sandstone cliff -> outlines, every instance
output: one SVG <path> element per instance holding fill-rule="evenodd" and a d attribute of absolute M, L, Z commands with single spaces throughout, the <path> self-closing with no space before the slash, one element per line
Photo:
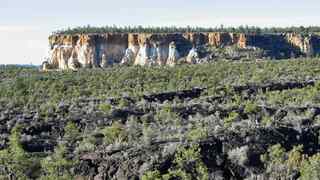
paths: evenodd
<path fill-rule="evenodd" d="M 53 68 L 66 69 L 76 69 L 82 67 L 106 67 L 115 63 L 142 65 L 158 65 L 175 64 L 179 61 L 179 57 L 186 57 L 188 63 L 195 63 L 199 57 L 197 48 L 205 46 L 209 46 L 217 48 L 234 47 L 241 49 L 253 49 L 258 48 L 264 51 L 263 55 L 274 58 L 284 58 L 304 56 L 313 56 L 319 53 L 320 38 L 315 35 L 304 36 L 299 34 L 292 33 L 282 34 L 252 34 L 211 32 L 211 33 L 116 33 L 94 34 L 58 35 L 49 36 L 50 52 L 49 63 Z"/>

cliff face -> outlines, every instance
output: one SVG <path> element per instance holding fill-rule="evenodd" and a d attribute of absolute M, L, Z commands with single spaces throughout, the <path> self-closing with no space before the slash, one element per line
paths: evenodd
<path fill-rule="evenodd" d="M 96 34 L 94 35 L 83 35 L 53 36 L 49 38 L 50 45 L 51 49 L 51 56 L 50 60 L 53 65 L 61 69 L 67 69 L 69 61 L 77 62 L 79 67 L 98 67 L 101 63 L 103 57 L 109 61 L 117 59 L 121 59 L 123 56 L 123 52 L 127 49 L 128 45 L 128 34 Z"/>
<path fill-rule="evenodd" d="M 314 44 L 312 41 L 313 38 L 314 40 L 318 39 L 318 38 L 314 36 L 310 36 L 304 37 L 302 35 L 296 34 L 288 34 L 287 33 L 286 38 L 290 44 L 297 48 L 303 53 L 310 56 L 314 55 Z M 315 44 L 315 45 L 319 46 L 320 44 L 316 43 Z"/>
<path fill-rule="evenodd" d="M 253 49 L 258 48 L 264 50 L 264 56 L 276 58 L 285 58 L 303 56 L 312 56 L 320 53 L 320 37 L 313 35 L 307 36 L 303 36 L 299 34 L 292 33 L 288 34 L 265 34 L 261 35 L 253 34 L 225 33 L 214 32 L 210 33 L 172 33 L 168 34 L 160 33 L 156 34 L 144 33 L 117 33 L 95 34 L 59 35 L 54 35 L 49 38 L 49 42 L 51 50 L 49 59 L 49 63 L 52 67 L 62 69 L 74 69 L 82 67 L 106 67 L 113 63 L 117 63 L 143 65 L 163 65 L 168 64 L 175 65 L 180 57 L 187 57 L 187 59 L 199 57 L 196 51 L 198 47 L 209 46 L 218 48 L 222 48 L 230 46 L 234 46 L 240 49 Z M 189 60 L 191 63 L 195 60 Z"/>

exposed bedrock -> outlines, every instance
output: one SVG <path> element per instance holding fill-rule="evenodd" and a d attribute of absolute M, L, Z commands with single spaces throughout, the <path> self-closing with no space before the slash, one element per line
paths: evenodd
<path fill-rule="evenodd" d="M 199 59 L 198 48 L 207 47 L 221 48 L 230 47 L 235 47 L 239 49 L 255 51 L 257 49 L 263 50 L 263 57 L 278 58 L 287 58 L 303 56 L 314 56 L 320 53 L 320 37 L 316 35 L 303 35 L 294 33 L 272 34 L 253 34 L 211 32 L 213 33 L 138 33 L 115 33 L 93 34 L 57 35 L 49 36 L 50 52 L 48 59 L 50 66 L 54 68 L 65 69 L 76 69 L 82 67 L 107 67 L 114 63 L 142 65 L 174 65 L 182 58 L 189 63 L 196 63 Z"/>

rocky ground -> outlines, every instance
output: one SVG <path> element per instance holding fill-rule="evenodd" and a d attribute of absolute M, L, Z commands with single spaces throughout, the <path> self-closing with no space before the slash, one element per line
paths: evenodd
<path fill-rule="evenodd" d="M 227 63 L 177 67 L 173 69 L 116 68 L 105 70 L 89 70 L 78 72 L 57 72 L 41 73 L 34 69 L 8 68 L 1 68 L 0 130 L 0 179 L 145 179 L 315 179 L 319 178 L 320 156 L 319 138 L 320 126 L 319 65 L 318 60 L 302 60 L 296 61 L 249 63 Z M 138 72 L 133 78 L 122 80 L 134 72 Z M 114 73 L 120 76 L 108 79 Z"/>

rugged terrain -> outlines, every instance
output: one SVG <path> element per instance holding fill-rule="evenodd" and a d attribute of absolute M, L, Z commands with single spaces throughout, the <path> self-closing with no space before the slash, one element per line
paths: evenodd
<path fill-rule="evenodd" d="M 194 64 L 199 63 L 217 60 L 222 58 L 235 60 L 255 58 L 262 59 L 287 59 L 292 58 L 317 56 L 320 52 L 320 38 L 317 34 L 282 33 L 265 34 L 253 33 L 206 32 L 164 33 L 115 33 L 58 34 L 49 37 L 50 51 L 49 56 L 46 63 L 46 67 L 64 69 L 77 69 L 81 67 L 106 67 L 115 64 L 158 65 L 172 65 L 184 63 Z"/>
<path fill-rule="evenodd" d="M 316 179 L 320 177 L 319 132 L 320 98 L 319 93 L 320 63 L 319 59 L 299 59 L 290 61 L 234 62 L 221 61 L 199 65 L 183 65 L 170 68 L 164 67 L 116 67 L 104 69 L 82 69 L 76 72 L 65 71 L 59 72 L 41 72 L 32 68 L 0 67 L 0 179 L 142 179 L 146 180 L 153 179 Z"/>

